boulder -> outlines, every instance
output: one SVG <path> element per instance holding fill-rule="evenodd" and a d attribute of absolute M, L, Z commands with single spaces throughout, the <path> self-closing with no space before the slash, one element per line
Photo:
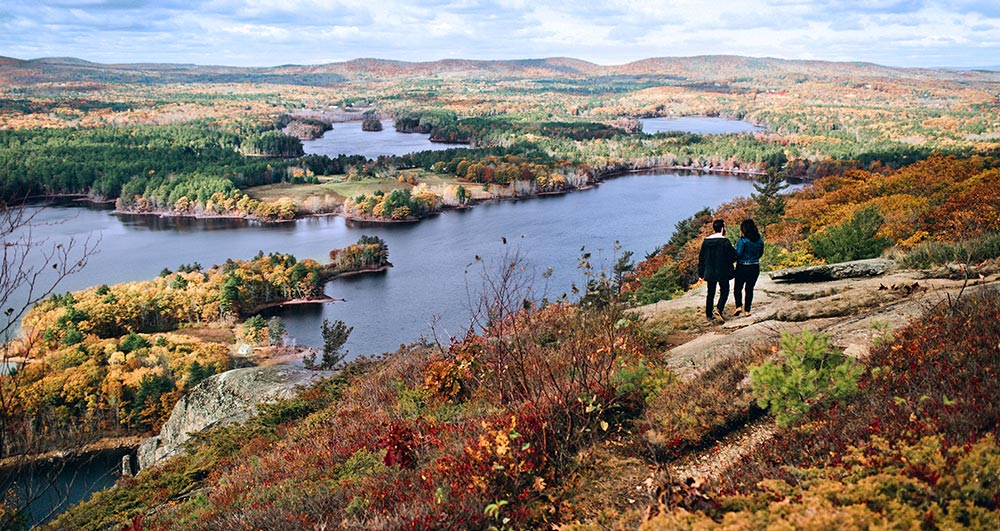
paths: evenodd
<path fill-rule="evenodd" d="M 770 273 L 770 278 L 776 281 L 787 282 L 822 282 L 841 279 L 882 276 L 891 271 L 895 265 L 895 261 L 879 258 L 823 265 L 799 267 L 775 271 Z"/>
<path fill-rule="evenodd" d="M 200 383 L 177 402 L 168 421 L 163 425 L 159 434 L 143 441 L 138 450 L 139 469 L 144 469 L 179 452 L 191 433 L 214 427 L 242 421 L 257 413 L 256 405 L 293 397 L 297 394 L 299 388 L 330 374 L 287 365 L 270 366 L 236 369 L 212 376 Z"/>

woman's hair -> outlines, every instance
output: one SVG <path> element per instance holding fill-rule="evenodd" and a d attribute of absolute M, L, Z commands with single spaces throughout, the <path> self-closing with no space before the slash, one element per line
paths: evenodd
<path fill-rule="evenodd" d="M 761 237 L 757 227 L 753 220 L 748 218 L 743 221 L 740 226 L 740 230 L 746 238 L 752 241 L 759 241 Z"/>

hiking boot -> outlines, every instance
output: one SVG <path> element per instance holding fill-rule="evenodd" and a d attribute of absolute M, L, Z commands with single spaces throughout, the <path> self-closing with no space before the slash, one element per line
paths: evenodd
<path fill-rule="evenodd" d="M 720 321 L 724 323 L 726 320 L 721 310 L 717 309 L 716 309 L 714 313 L 715 318 Z"/>
<path fill-rule="evenodd" d="M 741 307 L 737 307 L 733 315 L 734 317 L 738 317 L 742 315 L 743 314 L 743 310 Z"/>

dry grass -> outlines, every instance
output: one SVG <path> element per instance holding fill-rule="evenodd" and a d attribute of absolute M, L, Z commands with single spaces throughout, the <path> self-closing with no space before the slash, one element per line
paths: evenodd
<path fill-rule="evenodd" d="M 181 327 L 177 332 L 205 342 L 217 343 L 229 345 L 235 343 L 235 336 L 232 329 L 228 327 L 219 325 L 210 324 L 201 326 Z"/>
<path fill-rule="evenodd" d="M 368 178 L 350 181 L 341 175 L 335 176 L 321 176 L 319 184 L 301 184 L 279 183 L 246 188 L 245 192 L 252 198 L 265 202 L 274 202 L 283 198 L 289 198 L 309 210 L 310 198 L 314 204 L 318 198 L 326 207 L 341 206 L 349 198 L 364 194 L 371 194 L 379 190 L 387 193 L 393 190 L 414 187 L 412 183 L 400 182 L 398 178 Z M 440 195 L 450 187 L 463 184 L 475 197 L 480 190 L 481 185 L 462 182 L 452 176 L 447 176 L 418 169 L 400 171 L 399 174 L 410 180 L 415 179 L 417 184 L 424 184 Z"/>

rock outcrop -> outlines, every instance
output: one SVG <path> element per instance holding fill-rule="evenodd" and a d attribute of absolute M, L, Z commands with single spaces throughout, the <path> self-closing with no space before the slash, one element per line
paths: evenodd
<path fill-rule="evenodd" d="M 931 270 L 894 270 L 893 261 L 877 259 L 821 266 L 803 277 L 794 272 L 809 268 L 794 268 L 761 275 L 756 285 L 752 316 L 732 317 L 733 299 L 727 301 L 727 321 L 721 325 L 705 321 L 703 316 L 706 293 L 704 284 L 673 300 L 659 302 L 635 309 L 636 313 L 647 319 L 687 322 L 691 328 L 670 352 L 666 363 L 681 379 L 690 379 L 725 359 L 754 347 L 776 345 L 782 332 L 796 333 L 806 328 L 831 335 L 831 344 L 855 356 L 863 356 L 874 339 L 908 323 L 931 307 L 959 297 L 962 291 L 1000 284 L 1000 267 L 979 266 L 956 278 L 951 269 Z M 821 275 L 833 275 L 839 278 L 820 281 Z M 789 278 L 812 279 L 794 281 Z"/>
<path fill-rule="evenodd" d="M 209 378 L 199 384 L 176 404 L 169 419 L 162 427 L 159 435 L 147 439 L 139 446 L 138 461 L 140 469 L 144 469 L 177 453 L 193 432 L 244 420 L 256 414 L 256 405 L 293 397 L 299 387 L 309 384 L 330 373 L 313 371 L 298 367 L 283 365 L 235 369 Z"/>
<path fill-rule="evenodd" d="M 824 265 L 799 267 L 786 269 L 770 273 L 770 277 L 775 281 L 786 282 L 823 282 L 850 278 L 871 277 L 884 275 L 892 271 L 895 264 L 892 260 L 876 258 Z"/>
<path fill-rule="evenodd" d="M 752 314 L 734 317 L 732 299 L 727 301 L 726 322 L 707 321 L 704 316 L 706 289 L 704 284 L 675 299 L 636 308 L 635 313 L 652 322 L 666 323 L 670 330 L 685 329 L 684 333 L 675 335 L 679 340 L 667 355 L 666 364 L 681 380 L 689 381 L 723 361 L 755 348 L 769 349 L 777 346 L 781 335 L 808 329 L 829 335 L 831 345 L 853 358 L 865 358 L 874 342 L 903 327 L 936 305 L 949 304 L 972 291 L 1000 289 L 1000 270 L 995 261 L 973 267 L 953 265 L 931 270 L 894 270 L 889 260 L 865 260 L 816 268 L 798 268 L 761 275 L 756 286 Z M 776 429 L 768 417 L 726 435 L 709 448 L 669 465 L 670 477 L 702 479 L 714 477 L 755 447 L 767 443 Z"/>

